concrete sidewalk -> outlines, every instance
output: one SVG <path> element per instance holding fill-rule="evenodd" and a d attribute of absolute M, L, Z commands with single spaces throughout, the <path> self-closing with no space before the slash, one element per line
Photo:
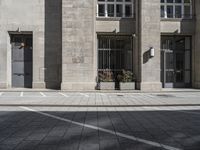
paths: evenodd
<path fill-rule="evenodd" d="M 56 106 L 63 107 L 132 107 L 149 106 L 147 107 L 154 106 L 200 106 L 200 92 L 172 92 L 150 93 L 97 93 L 91 92 L 93 93 L 67 92 L 49 92 L 51 91 L 45 92 L 30 92 L 0 92 L 0 106 L 47 106 L 52 107 Z"/>

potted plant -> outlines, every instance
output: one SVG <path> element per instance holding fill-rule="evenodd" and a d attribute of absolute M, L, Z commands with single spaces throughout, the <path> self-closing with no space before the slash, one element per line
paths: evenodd
<path fill-rule="evenodd" d="M 120 88 L 120 90 L 135 90 L 135 86 L 134 77 L 133 73 L 130 71 L 122 70 L 122 74 L 120 75 L 118 75 L 118 79 Z"/>
<path fill-rule="evenodd" d="M 99 73 L 99 88 L 102 90 L 115 90 L 115 83 L 113 77 L 113 73 L 109 70 L 105 70 L 101 73 Z"/>

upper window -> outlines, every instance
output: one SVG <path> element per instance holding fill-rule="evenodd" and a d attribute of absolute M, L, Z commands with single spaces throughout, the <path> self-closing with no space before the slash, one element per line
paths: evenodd
<path fill-rule="evenodd" d="M 192 18 L 192 4 L 191 0 L 161 0 L 161 18 L 181 18 L 188 19 Z"/>
<path fill-rule="evenodd" d="M 132 18 L 133 16 L 133 0 L 96 0 L 98 1 L 97 4 L 97 17 L 117 17 Z"/>

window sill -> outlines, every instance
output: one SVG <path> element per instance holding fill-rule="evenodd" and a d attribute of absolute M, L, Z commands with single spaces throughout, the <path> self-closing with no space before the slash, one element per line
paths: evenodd
<path fill-rule="evenodd" d="M 114 21 L 127 20 L 135 20 L 135 18 L 131 17 L 96 17 L 96 20 L 99 21 Z"/>
<path fill-rule="evenodd" d="M 190 22 L 194 20 L 194 18 L 161 18 L 161 21 L 168 21 L 175 22 L 188 21 Z"/>

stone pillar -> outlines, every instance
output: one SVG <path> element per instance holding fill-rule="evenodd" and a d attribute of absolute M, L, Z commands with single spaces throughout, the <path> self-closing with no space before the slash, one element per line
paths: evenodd
<path fill-rule="evenodd" d="M 34 31 L 33 34 L 33 88 L 45 88 L 45 77 L 44 79 L 45 73 L 45 55 L 44 38 L 44 31 Z"/>
<path fill-rule="evenodd" d="M 33 88 L 46 88 L 45 81 L 45 69 L 46 71 L 45 64 L 45 1 L 43 0 L 41 1 L 40 2 L 40 8 L 37 13 L 40 17 L 36 19 L 35 19 L 38 23 L 38 27 L 33 30 L 33 85 L 32 83 Z"/>
<path fill-rule="evenodd" d="M 160 0 L 140 0 L 139 3 L 139 14 L 138 18 L 139 22 L 138 26 L 139 32 L 139 49 L 138 47 L 139 53 L 139 72 L 140 76 L 138 87 L 141 90 L 147 91 L 151 90 L 154 91 L 161 90 L 162 85 L 160 79 Z M 150 51 L 151 47 L 154 48 L 155 52 L 155 56 L 154 57 L 150 57 Z"/>
<path fill-rule="evenodd" d="M 62 65 L 62 82 L 61 89 L 66 90 L 94 90 L 96 85 L 95 80 L 95 60 L 94 55 L 95 57 L 95 21 L 95 8 L 96 8 L 94 0 L 63 0 L 62 7 Z"/>
<path fill-rule="evenodd" d="M 195 34 L 194 39 L 195 37 L 194 41 L 193 58 L 193 86 L 195 88 L 200 88 L 200 1 L 198 0 L 194 1 L 195 3 L 195 10 L 194 12 L 196 16 Z"/>
<path fill-rule="evenodd" d="M 7 33 L 6 33 L 4 28 L 1 25 L 0 28 L 0 34 L 1 32 L 0 37 L 1 41 L 0 42 L 0 89 L 4 89 L 7 88 Z"/>

